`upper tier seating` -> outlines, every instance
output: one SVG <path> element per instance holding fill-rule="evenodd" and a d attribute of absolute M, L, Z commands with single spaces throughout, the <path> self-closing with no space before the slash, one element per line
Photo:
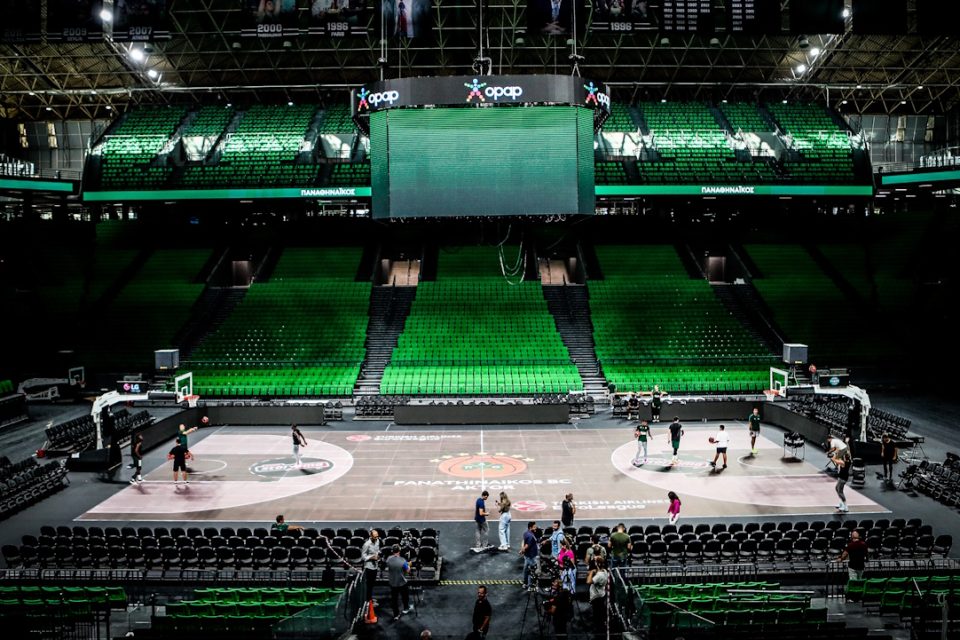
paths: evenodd
<path fill-rule="evenodd" d="M 320 126 L 320 133 L 338 133 L 347 134 L 354 133 L 356 129 L 351 117 L 349 105 L 339 104 L 327 107 L 323 112 L 323 119 Z"/>
<path fill-rule="evenodd" d="M 796 181 L 821 183 L 850 182 L 854 177 L 854 164 L 850 137 L 822 105 L 805 103 L 770 103 L 767 108 L 777 121 L 784 133 L 793 139 L 793 148 L 801 154 L 802 160 L 798 161 L 788 160 L 783 167 Z"/>
<path fill-rule="evenodd" d="M 235 131 L 225 134 L 217 164 L 208 166 L 191 166 L 186 168 L 183 178 L 184 186 L 197 187 L 226 186 L 269 187 L 311 186 L 314 182 L 319 168 L 313 163 L 295 163 L 316 110 L 314 105 L 301 105 L 285 107 L 266 105 L 254 105 L 244 113 Z"/>
<path fill-rule="evenodd" d="M 655 384 L 674 392 L 697 391 L 758 391 L 766 387 L 769 365 L 776 361 L 759 340 L 752 336 L 717 299 L 707 282 L 688 278 L 673 248 L 668 246 L 597 246 L 597 254 L 606 279 L 588 282 L 596 352 L 608 381 L 616 384 L 618 391 L 646 391 Z"/>
<path fill-rule="evenodd" d="M 370 283 L 353 281 L 361 254 L 357 249 L 286 249 L 269 282 L 253 283 L 247 295 L 231 315 L 191 356 L 195 390 L 202 395 L 224 396 L 263 395 L 301 396 L 308 395 L 350 395 L 365 354 L 364 343 L 368 319 Z"/>
<path fill-rule="evenodd" d="M 772 132 L 776 128 L 769 122 L 768 122 L 754 104 L 740 103 L 722 103 L 719 107 L 722 112 L 729 122 L 733 129 L 734 133 L 741 132 Z"/>
<path fill-rule="evenodd" d="M 604 122 L 603 130 L 611 132 L 636 132 L 638 127 L 634 119 L 629 106 L 623 104 L 618 102 L 611 103 L 611 113 L 608 119 Z"/>
<path fill-rule="evenodd" d="M 437 282 L 421 282 L 404 330 L 381 382 L 381 394 L 509 394 L 558 393 L 582 389 L 582 381 L 556 328 L 538 282 L 508 283 L 501 274 L 496 248 L 462 248 L 456 253 L 441 255 Z"/>
<path fill-rule="evenodd" d="M 737 162 L 734 150 L 728 143 L 727 136 L 707 106 L 702 103 L 674 103 L 644 102 L 639 105 L 652 136 L 653 144 L 660 156 L 659 161 L 636 163 L 643 183 L 678 183 L 689 182 L 692 178 L 698 182 L 720 182 L 741 181 L 739 174 L 735 180 L 731 173 L 752 165 Z"/>
<path fill-rule="evenodd" d="M 187 109 L 180 107 L 141 107 L 126 114 L 123 121 L 108 133 L 100 149 L 102 166 L 101 186 L 105 189 L 144 187 L 157 188 L 167 180 L 171 170 L 168 166 L 150 166 L 183 119 Z"/>

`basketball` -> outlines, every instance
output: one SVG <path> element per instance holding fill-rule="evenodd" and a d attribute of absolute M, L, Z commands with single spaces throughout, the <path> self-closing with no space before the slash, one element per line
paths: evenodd
<path fill-rule="evenodd" d="M 709 439 L 708 439 L 710 444 L 715 444 L 716 441 L 714 437 L 709 437 Z"/>

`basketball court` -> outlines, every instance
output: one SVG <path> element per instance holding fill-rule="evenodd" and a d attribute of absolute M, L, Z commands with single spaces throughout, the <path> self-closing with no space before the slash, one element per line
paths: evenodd
<path fill-rule="evenodd" d="M 80 520 L 133 521 L 270 521 L 281 512 L 291 521 L 348 521 L 352 522 L 461 521 L 472 519 L 474 500 L 484 488 L 494 497 L 506 490 L 514 504 L 514 520 L 556 518 L 565 493 L 574 494 L 582 520 L 665 518 L 667 491 L 677 491 L 683 502 L 681 518 L 744 517 L 771 515 L 833 514 L 838 500 L 834 490 L 835 480 L 809 461 L 785 456 L 780 431 L 766 426 L 758 440 L 759 455 L 749 456 L 749 436 L 745 425 L 730 426 L 729 468 L 720 471 L 708 466 L 716 450 L 707 440 L 717 429 L 710 423 L 686 428 L 677 465 L 670 465 L 672 455 L 666 424 L 654 424 L 648 462 L 638 468 L 633 463 L 638 448 L 628 429 L 580 429 L 573 427 L 516 430 L 512 429 L 377 431 L 302 430 L 310 444 L 302 449 L 302 466 L 296 467 L 287 430 L 269 427 L 222 427 L 194 443 L 190 485 L 173 485 L 171 462 L 145 470 L 144 484 L 127 486 L 80 516 Z M 846 495 L 851 513 L 886 512 L 885 508 L 847 486 Z"/>

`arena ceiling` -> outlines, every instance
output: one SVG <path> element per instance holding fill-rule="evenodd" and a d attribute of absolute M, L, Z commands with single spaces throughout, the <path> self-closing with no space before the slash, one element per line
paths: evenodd
<path fill-rule="evenodd" d="M 573 73 L 573 61 L 582 76 L 609 83 L 615 99 L 815 99 L 858 113 L 942 113 L 952 110 L 960 100 L 960 49 L 956 38 L 916 36 L 808 35 L 809 46 L 801 48 L 798 36 L 746 36 L 718 35 L 715 41 L 696 35 L 670 36 L 668 43 L 655 31 L 621 35 L 587 31 L 574 41 L 524 34 L 526 0 L 487 0 L 481 32 L 478 0 L 434 0 L 434 32 L 428 39 L 381 42 L 379 22 L 371 16 L 368 35 L 338 39 L 316 36 L 264 39 L 239 37 L 242 18 L 234 0 L 172 0 L 171 39 L 146 45 L 146 60 L 136 63 L 129 52 L 145 45 L 113 42 L 0 44 L 0 116 L 31 120 L 106 117 L 131 105 L 192 101 L 211 102 L 345 101 L 348 89 L 382 77 L 473 74 L 481 51 L 479 33 L 484 33 L 482 57 L 489 58 L 492 74 Z"/>

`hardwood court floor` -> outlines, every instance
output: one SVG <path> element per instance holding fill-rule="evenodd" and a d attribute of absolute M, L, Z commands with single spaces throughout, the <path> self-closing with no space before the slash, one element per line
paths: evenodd
<path fill-rule="evenodd" d="M 555 519 L 565 493 L 574 493 L 580 520 L 665 518 L 667 491 L 677 491 L 683 502 L 682 519 L 776 515 L 833 514 L 838 501 L 834 489 L 835 480 L 809 462 L 785 458 L 778 431 L 766 428 L 758 441 L 759 455 L 748 456 L 749 439 L 745 426 L 732 426 L 728 469 L 714 471 L 708 464 L 715 451 L 706 439 L 715 433 L 716 425 L 699 423 L 685 428 L 678 465 L 672 466 L 666 424 L 655 424 L 647 463 L 639 468 L 632 464 L 638 446 L 623 430 L 573 428 L 388 431 L 304 430 L 310 445 L 302 449 L 303 466 L 295 467 L 288 433 L 273 428 L 223 427 L 194 444 L 190 485 L 173 485 L 170 463 L 149 470 L 142 485 L 128 485 L 80 516 L 79 520 L 152 521 L 270 521 L 278 512 L 298 521 L 393 522 L 456 521 L 472 520 L 474 500 L 485 487 L 494 499 L 503 489 L 514 503 L 514 521 Z M 883 512 L 887 510 L 848 485 L 846 492 L 851 513 Z"/>

